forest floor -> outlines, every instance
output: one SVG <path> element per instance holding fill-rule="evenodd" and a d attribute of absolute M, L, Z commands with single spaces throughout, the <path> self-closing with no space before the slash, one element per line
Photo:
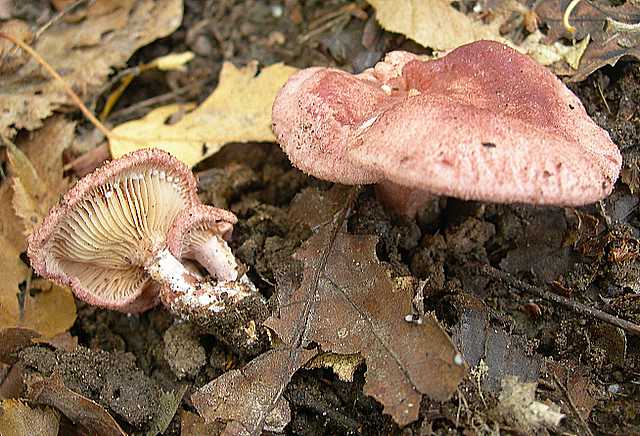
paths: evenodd
<path fill-rule="evenodd" d="M 640 325 L 640 218 L 638 206 L 640 119 L 640 63 L 621 61 L 589 74 L 585 80 L 568 84 L 597 124 L 607 130 L 624 155 L 623 175 L 611 195 L 600 203 L 576 209 L 494 204 L 436 198 L 413 220 L 391 214 L 379 204 L 371 187 L 344 189 L 307 176 L 293 167 L 277 144 L 266 142 L 232 143 L 195 166 L 201 201 L 231 210 L 239 217 L 230 245 L 273 310 L 278 310 L 279 293 L 302 287 L 311 262 L 302 251 L 320 221 L 306 216 L 329 210 L 345 218 L 340 237 L 354 246 L 375 246 L 375 256 L 348 254 L 346 258 L 372 262 L 367 273 L 378 274 L 382 267 L 397 285 L 405 277 L 411 290 L 423 285 L 425 310 L 436 317 L 466 361 L 466 374 L 447 401 L 440 402 L 423 395 L 417 419 L 402 428 L 365 387 L 369 362 L 353 356 L 298 369 L 282 387 L 291 414 L 271 426 L 288 434 L 474 434 L 481 433 L 640 434 L 640 337 L 614 323 L 621 318 Z M 229 370 L 240 369 L 273 346 L 266 334 L 248 351 L 200 333 L 186 324 L 174 324 L 174 318 L 162 306 L 134 315 L 99 309 L 76 299 L 77 317 L 69 331 L 80 347 L 52 341 L 22 349 L 19 355 L 25 382 L 36 373 L 44 376 L 61 375 L 66 387 L 96 402 L 128 433 L 198 434 L 221 431 L 225 425 L 204 423 L 191 395 Z M 167 73 L 154 70 L 138 74 L 112 110 L 111 125 L 143 116 L 150 107 L 133 105 L 159 95 L 169 95 L 162 103 L 203 101 L 216 87 L 223 60 L 241 67 L 256 59 L 262 68 L 279 62 L 295 67 L 332 66 L 355 72 L 371 66 L 390 50 L 402 49 L 430 55 L 430 51 L 402 35 L 381 30 L 366 2 L 329 1 L 285 2 L 184 0 L 184 19 L 176 31 L 143 47 L 127 62 L 129 66 L 141 65 L 163 55 L 191 50 L 196 55 L 184 71 Z M 557 426 L 532 425 L 506 399 L 508 389 L 519 390 L 517 402 L 525 407 L 535 400 L 566 415 Z M 3 395 L 10 391 L 10 365 L 4 367 Z M 62 428 L 71 431 L 70 416 L 61 405 Z M 505 375 L 516 375 L 519 380 L 505 387 Z M 608 321 L 597 318 L 597 309 L 612 315 Z M 91 125 L 83 121 L 79 128 L 85 136 Z M 97 108 L 103 107 L 105 94 L 97 99 Z M 229 434 L 243 433 L 227 426 Z"/>

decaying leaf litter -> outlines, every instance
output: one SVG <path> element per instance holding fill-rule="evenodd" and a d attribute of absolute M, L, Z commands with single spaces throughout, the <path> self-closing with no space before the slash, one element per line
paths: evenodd
<path fill-rule="evenodd" d="M 541 2 L 534 8 L 508 1 L 452 5 L 438 1 L 389 7 L 387 2 L 273 3 L 244 1 L 220 3 L 143 1 L 54 2 L 45 13 L 25 5 L 10 5 L 2 17 L 24 20 L 31 35 L 24 36 L 96 113 L 108 101 L 117 103 L 103 119 L 109 129 L 108 144 L 94 128 L 73 115 L 69 97 L 35 62 L 19 54 L 16 72 L 4 71 L 2 131 L 5 154 L 1 232 L 3 244 L 2 343 L 2 433 L 21 434 L 32 424 L 43 434 L 70 431 L 70 421 L 97 433 L 140 432 L 175 434 L 220 433 L 241 434 L 261 429 L 306 434 L 398 432 L 400 424 L 419 434 L 449 429 L 480 432 L 502 430 L 634 433 L 637 429 L 637 335 L 575 308 L 575 304 L 609 313 L 611 317 L 638 323 L 637 152 L 640 69 L 633 61 L 638 12 L 635 6 L 580 2 L 568 17 L 573 33 L 561 22 L 569 2 Z M 597 205 L 575 209 L 504 206 L 438 198 L 414 221 L 388 214 L 369 188 L 348 190 L 309 178 L 294 169 L 271 141 L 269 109 L 276 90 L 296 68 L 325 64 L 357 72 L 373 64 L 388 50 L 406 49 L 420 53 L 442 52 L 479 37 L 510 43 L 575 83 L 572 87 L 597 123 L 607 129 L 624 153 L 623 175 L 613 194 Z M 88 150 L 142 146 L 160 131 L 165 142 L 186 152 L 177 156 L 197 167 L 202 201 L 228 207 L 240 218 L 231 245 L 269 301 L 273 316 L 264 322 L 270 331 L 260 349 L 246 355 L 178 323 L 160 308 L 135 317 L 97 309 L 77 301 L 77 315 L 69 292 L 33 276 L 23 255 L 26 235 L 74 180 L 73 163 Z M 180 68 L 165 72 L 134 68 L 167 54 L 191 51 L 196 56 Z M 425 352 L 454 359 L 459 349 L 467 369 L 426 361 L 412 372 L 393 372 L 419 362 Z M 416 288 L 424 295 L 424 325 L 406 323 Z M 574 309 L 540 298 L 551 291 Z M 157 17 L 157 26 L 139 22 L 140 12 Z M 127 67 L 134 80 L 127 88 L 118 89 Z M 2 59 L 17 57 L 2 42 Z M 447 31 L 448 22 L 457 22 L 464 33 Z M 88 160 L 90 168 L 100 162 L 95 151 Z M 541 293 L 518 288 L 523 280 Z M 487 274 L 486 263 L 501 274 Z"/>

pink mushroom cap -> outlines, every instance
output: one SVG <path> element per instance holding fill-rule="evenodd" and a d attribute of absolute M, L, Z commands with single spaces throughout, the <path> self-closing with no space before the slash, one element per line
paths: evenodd
<path fill-rule="evenodd" d="M 77 297 L 91 304 L 127 312 L 142 312 L 158 303 L 159 286 L 144 271 L 143 262 L 155 250 L 165 245 L 168 232 L 175 218 L 181 210 L 199 202 L 196 192 L 196 181 L 190 169 L 166 152 L 156 149 L 145 149 L 131 153 L 104 165 L 80 180 L 49 213 L 28 239 L 28 254 L 35 271 L 42 276 L 71 287 Z"/>
<path fill-rule="evenodd" d="M 179 258 L 183 257 L 189 250 L 196 241 L 192 241 L 191 237 L 200 232 L 205 233 L 218 235 L 225 240 L 229 240 L 233 231 L 233 227 L 237 222 L 237 217 L 230 211 L 212 206 L 201 204 L 197 204 L 187 209 L 183 210 L 176 218 L 174 224 L 169 232 L 167 242 L 169 249 L 173 255 Z"/>
<path fill-rule="evenodd" d="M 621 154 L 607 133 L 593 122 L 576 96 L 549 71 L 515 50 L 496 42 L 480 41 L 457 48 L 440 59 L 425 61 L 410 53 L 392 52 L 373 68 L 357 75 L 330 68 L 309 68 L 294 75 L 278 94 L 273 107 L 273 129 L 279 142 L 295 166 L 314 176 L 344 184 L 363 184 L 378 183 L 431 194 L 486 201 L 578 206 L 596 201 L 610 194 L 621 167 Z"/>
<path fill-rule="evenodd" d="M 225 241 L 230 239 L 233 230 L 233 226 L 237 221 L 237 217 L 229 211 L 215 207 L 201 204 L 197 204 L 185 210 L 177 216 L 168 236 L 167 242 L 170 252 L 179 259 L 185 258 L 195 260 L 208 270 L 210 274 L 214 275 L 220 279 L 228 279 L 235 280 L 237 276 L 237 264 L 235 258 L 228 247 Z"/>

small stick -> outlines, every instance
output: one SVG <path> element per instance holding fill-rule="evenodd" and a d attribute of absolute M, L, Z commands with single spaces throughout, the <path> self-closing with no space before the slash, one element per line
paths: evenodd
<path fill-rule="evenodd" d="M 575 414 L 589 436 L 594 436 L 594 435 L 589 426 L 582 416 L 579 412 L 571 396 L 566 388 L 559 380 L 554 372 L 550 371 L 553 379 L 555 383 L 562 393 L 566 398 L 573 413 Z"/>
<path fill-rule="evenodd" d="M 94 126 L 106 137 L 110 139 L 113 137 L 109 129 L 104 126 L 86 107 L 80 98 L 71 88 L 66 82 L 53 68 L 49 63 L 45 60 L 32 48 L 27 44 L 21 41 L 9 34 L 0 31 L 0 37 L 8 40 L 26 52 L 52 76 L 56 80 L 62 85 L 65 91 L 81 111 Z"/>
<path fill-rule="evenodd" d="M 476 264 L 480 273 L 485 275 L 505 282 L 515 288 L 538 296 L 546 300 L 561 304 L 576 311 L 576 312 L 596 318 L 600 320 L 621 328 L 631 334 L 640 336 L 640 326 L 636 324 L 605 312 L 566 298 L 554 293 L 526 283 L 514 277 L 510 274 L 495 268 L 487 264 Z"/>

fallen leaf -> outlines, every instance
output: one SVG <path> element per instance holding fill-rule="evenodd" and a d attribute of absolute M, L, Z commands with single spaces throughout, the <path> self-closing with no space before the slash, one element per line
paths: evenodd
<path fill-rule="evenodd" d="M 549 0 L 537 3 L 535 11 L 543 23 L 548 27 L 547 40 L 550 44 L 561 38 L 582 40 L 588 36 L 592 39 L 584 52 L 577 70 L 571 77 L 570 81 L 579 81 L 583 80 L 596 70 L 605 65 L 615 65 L 620 58 L 628 56 L 640 59 L 640 27 L 636 24 L 628 24 L 640 22 L 640 6 L 632 2 L 626 2 L 620 6 L 582 1 L 574 9 L 569 19 L 570 24 L 577 30 L 571 35 L 564 25 L 562 19 L 570 0 Z"/>
<path fill-rule="evenodd" d="M 396 287 L 387 270 L 376 257 L 377 237 L 348 235 L 340 230 L 347 208 L 343 207 L 330 223 L 321 227 L 293 256 L 305 264 L 302 284 L 296 289 L 288 292 L 279 288 L 278 298 L 280 310 L 279 317 L 271 317 L 266 322 L 285 343 L 305 346 L 312 342 L 319 344 L 322 350 L 343 354 L 359 353 L 365 358 L 367 366 L 365 392 L 380 401 L 400 426 L 405 425 L 417 419 L 420 402 L 423 393 L 436 400 L 445 400 L 454 392 L 465 371 L 464 365 L 455 363 L 460 357 L 446 334 L 432 316 L 426 316 L 422 325 L 405 322 L 405 316 L 412 311 L 410 290 Z M 330 195 L 324 194 L 331 204 L 336 202 Z M 356 191 L 350 190 L 348 198 L 353 198 Z"/>
<path fill-rule="evenodd" d="M 232 63 L 225 63 L 220 74 L 218 87 L 200 106 L 183 115 L 181 119 L 173 124 L 167 124 L 167 120 L 178 112 L 191 110 L 193 105 L 175 104 L 161 107 L 152 111 L 143 118 L 125 123 L 114 128 L 112 132 L 114 136 L 110 142 L 112 156 L 116 158 L 135 150 L 152 146 L 167 151 L 191 166 L 216 153 L 226 144 L 231 142 L 276 141 L 271 129 L 271 108 L 277 92 L 296 69 L 282 64 L 275 64 L 258 71 L 256 61 L 243 68 L 236 68 Z"/>
<path fill-rule="evenodd" d="M 68 189 L 69 181 L 63 177 L 63 165 L 62 152 L 71 145 L 74 137 L 75 124 L 67 121 L 61 116 L 54 116 L 44 121 L 43 127 L 31 133 L 16 143 L 17 147 L 9 146 L 8 153 L 10 179 L 14 192 L 12 203 L 16 215 L 21 218 L 25 235 L 30 234 L 34 228 L 57 202 L 62 194 Z"/>
<path fill-rule="evenodd" d="M 294 373 L 304 365 L 316 352 L 300 348 L 300 338 L 290 338 L 284 341 L 276 336 L 273 340 L 275 348 L 255 358 L 240 370 L 229 371 L 198 390 L 192 397 L 192 402 L 207 424 L 218 422 L 225 422 L 225 431 L 229 434 L 257 434 L 269 425 L 275 428 L 283 427 L 288 423 L 290 416 L 289 406 L 283 394 Z M 354 197 L 356 191 L 351 187 L 337 185 L 328 191 L 320 191 L 314 188 L 308 189 L 297 195 L 292 204 L 289 215 L 292 221 L 318 231 L 321 225 L 331 225 L 332 219 L 339 214 L 343 215 Z M 290 263 L 289 270 L 280 272 L 278 280 L 278 300 L 281 307 L 287 304 L 288 297 L 299 284 L 296 278 L 295 263 Z"/>
<path fill-rule="evenodd" d="M 291 278 L 296 274 L 283 274 L 278 281 L 278 296 L 279 314 L 268 319 L 265 324 L 276 332 L 282 344 L 255 359 L 242 369 L 229 372 L 207 385 L 192 397 L 192 401 L 205 421 L 230 420 L 227 431 L 259 432 L 277 409 L 283 417 L 286 404 L 281 396 L 291 377 L 311 356 L 308 346 L 315 342 L 324 350 L 341 354 L 361 354 L 366 360 L 367 368 L 365 393 L 379 400 L 400 426 L 417 420 L 422 395 L 426 394 L 436 400 L 444 401 L 455 391 L 465 372 L 465 368 L 450 339 L 432 316 L 426 316 L 422 325 L 407 323 L 404 316 L 411 312 L 411 289 L 398 289 L 385 268 L 375 256 L 376 237 L 347 235 L 340 230 L 358 193 L 358 188 L 337 187 L 329 191 L 307 190 L 295 200 L 290 215 L 317 232 L 293 256 L 305 264 L 302 283 Z M 305 202 L 323 213 L 305 218 L 298 210 Z"/>
<path fill-rule="evenodd" d="M 99 405 L 93 401 L 67 388 L 64 384 L 59 374 L 55 373 L 50 378 L 38 378 L 29 382 L 27 396 L 31 401 L 56 408 L 72 421 L 93 433 L 106 436 L 119 435 L 125 436 L 126 434 L 114 419 Z"/>
<path fill-rule="evenodd" d="M 290 419 L 290 410 L 287 402 L 282 395 L 294 372 L 316 353 L 309 350 L 280 347 L 266 352 L 254 359 L 241 369 L 235 369 L 227 372 L 198 390 L 191 399 L 199 414 L 209 423 L 220 421 L 227 422 L 227 432 L 234 428 L 242 429 L 241 434 L 260 434 L 261 430 L 281 432 Z"/>
<path fill-rule="evenodd" d="M 265 323 L 287 342 L 301 333 L 302 347 L 314 341 L 325 350 L 342 354 L 362 353 L 367 363 L 365 391 L 383 404 L 385 413 L 390 414 L 399 425 L 403 426 L 417 420 L 422 395 L 441 401 L 448 399 L 455 390 L 465 371 L 461 359 L 450 340 L 433 316 L 427 316 L 421 325 L 405 322 L 405 316 L 411 312 L 412 294 L 396 288 L 388 272 L 376 257 L 377 236 L 356 236 L 334 231 L 328 228 L 309 239 L 294 257 L 306 263 L 302 285 L 294 292 L 286 306 L 280 306 L 280 318 L 271 318 Z"/>
<path fill-rule="evenodd" d="M 5 400 L 0 403 L 0 434 L 4 436 L 23 436 L 27 435 L 50 436 L 57 436 L 59 429 L 59 423 L 60 417 L 55 411 L 48 407 L 44 408 L 31 408 L 26 404 L 18 400 L 10 400 Z"/>
<path fill-rule="evenodd" d="M 553 374 L 558 383 L 562 383 L 566 385 L 566 393 L 574 403 L 576 410 L 585 421 L 588 421 L 592 410 L 598 402 L 598 400 L 604 400 L 607 395 L 593 383 L 590 378 L 587 369 L 569 361 L 556 362 L 549 360 L 546 362 L 547 370 Z"/>
<path fill-rule="evenodd" d="M 218 435 L 221 434 L 225 427 L 223 423 L 218 422 L 208 423 L 210 424 L 205 423 L 204 419 L 195 413 L 180 409 L 180 435 L 185 436 Z"/>
<path fill-rule="evenodd" d="M 503 23 L 504 19 L 498 15 L 487 25 L 479 19 L 466 15 L 453 7 L 453 1 L 445 0 L 366 0 L 376 9 L 376 18 L 383 28 L 392 32 L 400 33 L 415 41 L 425 47 L 429 47 L 439 51 L 449 50 L 464 44 L 483 39 L 507 42 L 499 33 L 500 27 Z"/>
<path fill-rule="evenodd" d="M 182 22 L 183 0 L 121 0 L 117 2 L 98 1 L 93 10 L 77 22 L 69 23 L 62 20 L 55 21 L 39 38 L 34 48 L 64 79 L 84 100 L 95 96 L 115 66 L 122 66 L 137 49 L 159 38 L 171 34 Z M 31 60 L 14 73 L 0 75 L 0 134 L 11 138 L 19 129 L 34 130 L 42 125 L 42 119 L 49 117 L 57 108 L 72 103 L 60 83 L 47 75 L 35 61 Z"/>
<path fill-rule="evenodd" d="M 526 382 L 538 380 L 541 363 L 541 357 L 537 355 L 529 356 L 526 351 L 526 344 L 519 337 L 510 335 L 490 322 L 488 311 L 482 302 L 469 295 L 465 295 L 453 301 L 453 305 L 461 312 L 459 321 L 453 330 L 453 340 L 460 350 L 466 363 L 473 368 L 474 375 L 478 384 L 489 391 L 498 392 L 505 376 L 516 376 L 521 380 Z"/>
<path fill-rule="evenodd" d="M 565 415 L 559 412 L 560 407 L 552 403 L 542 403 L 535 400 L 536 382 L 525 383 L 519 382 L 517 377 L 509 376 L 502 381 L 502 390 L 499 397 L 498 411 L 508 423 L 516 428 L 521 429 L 527 434 L 535 434 L 537 429 L 548 428 L 552 429 L 558 426 Z"/>
<path fill-rule="evenodd" d="M 305 367 L 310 369 L 319 368 L 329 368 L 333 370 L 334 374 L 342 381 L 349 382 L 353 382 L 353 378 L 356 370 L 365 361 L 360 354 L 353 354 L 347 355 L 332 353 L 321 353 L 308 362 Z"/>
<path fill-rule="evenodd" d="M 153 436 L 165 433 L 177 411 L 182 401 L 184 395 L 189 386 L 188 384 L 184 384 L 175 391 L 167 392 L 162 392 L 159 399 L 159 406 L 154 421 L 150 424 L 149 429 L 146 433 L 147 436 Z"/>
<path fill-rule="evenodd" d="M 0 362 L 12 365 L 18 361 L 18 353 L 23 349 L 34 344 L 34 340 L 40 336 L 37 332 L 29 329 L 19 328 L 11 327 L 13 328 L 4 328 L 0 329 Z"/>
<path fill-rule="evenodd" d="M 46 337 L 51 337 L 70 328 L 76 316 L 74 299 L 70 291 L 43 280 L 31 281 L 32 272 L 19 257 L 26 249 L 25 237 L 57 200 L 60 194 L 68 185 L 63 176 L 61 151 L 68 146 L 73 137 L 74 124 L 66 121 L 61 117 L 52 117 L 45 121 L 43 128 L 27 135 L 18 142 L 18 147 L 10 144 L 8 149 L 10 181 L 0 186 L 0 202 L 5 205 L 0 211 L 0 243 L 2 247 L 0 253 L 0 327 L 22 327 L 35 330 Z M 28 284 L 32 284 L 29 289 L 24 288 Z"/>
<path fill-rule="evenodd" d="M 0 243 L 3 247 L 0 251 L 0 302 L 0 328 L 13 327 L 22 327 L 35 330 L 47 337 L 51 337 L 70 328 L 76 317 L 74 298 L 69 290 L 54 285 L 47 281 L 37 280 L 32 283 L 32 287 L 23 293 L 23 306 L 20 305 L 19 296 L 21 292 L 20 285 L 28 282 L 31 271 L 20 259 L 21 249 L 10 243 L 10 237 L 4 233 L 7 223 L 3 221 L 3 231 L 0 235 Z M 0 188 L 0 200 L 4 197 Z"/>

